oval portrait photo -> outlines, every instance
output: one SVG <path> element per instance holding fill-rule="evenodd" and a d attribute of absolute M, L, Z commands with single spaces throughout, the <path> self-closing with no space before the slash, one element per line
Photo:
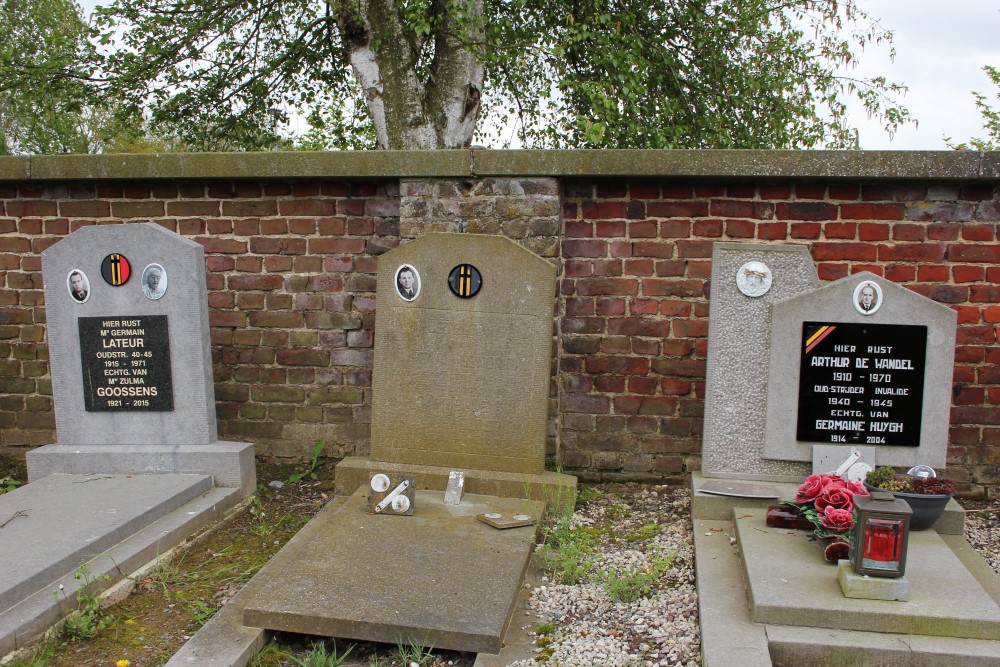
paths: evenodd
<path fill-rule="evenodd" d="M 413 266 L 408 264 L 403 264 L 395 271 L 395 281 L 397 294 L 403 299 L 407 301 L 412 301 L 418 297 L 421 289 L 421 282 L 419 274 Z"/>
<path fill-rule="evenodd" d="M 876 283 L 872 281 L 864 281 L 857 286 L 853 293 L 854 305 L 857 311 L 863 315 L 871 315 L 878 311 L 882 304 L 883 298 L 882 292 L 880 286 Z"/>
<path fill-rule="evenodd" d="M 90 293 L 90 285 L 89 280 L 85 274 L 80 270 L 76 269 L 72 269 L 67 276 L 67 287 L 72 298 L 79 303 L 84 303 L 89 299 Z"/>
<path fill-rule="evenodd" d="M 163 296 L 167 288 L 167 274 L 161 265 L 153 263 L 147 266 L 144 270 L 141 277 L 141 287 L 146 297 L 152 300 L 158 300 Z"/>

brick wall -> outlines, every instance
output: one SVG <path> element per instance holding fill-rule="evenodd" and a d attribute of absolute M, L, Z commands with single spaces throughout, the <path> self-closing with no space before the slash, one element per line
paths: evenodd
<path fill-rule="evenodd" d="M 1000 361 L 996 330 L 1000 317 L 1000 194 L 996 178 L 958 181 L 943 178 L 867 181 L 833 179 L 520 177 L 471 178 L 281 179 L 25 180 L 0 183 L 0 449 L 19 451 L 54 441 L 39 252 L 82 225 L 153 220 L 202 244 L 206 251 L 220 437 L 256 443 L 260 455 L 307 457 L 314 439 L 325 439 L 331 457 L 367 453 L 374 312 L 375 265 L 379 253 L 431 230 L 505 234 L 559 264 L 560 282 L 555 326 L 550 459 L 586 479 L 676 479 L 699 467 L 707 339 L 711 244 L 716 240 L 808 244 L 824 281 L 867 269 L 957 309 L 959 324 L 948 475 L 960 479 L 969 493 L 980 493 L 1000 482 Z"/>

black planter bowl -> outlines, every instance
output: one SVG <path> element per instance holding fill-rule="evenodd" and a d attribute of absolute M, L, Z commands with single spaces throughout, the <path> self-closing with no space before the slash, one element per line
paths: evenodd
<path fill-rule="evenodd" d="M 924 530 L 931 527 L 943 513 L 946 506 L 952 496 L 948 494 L 937 494 L 929 495 L 892 491 L 894 496 L 907 502 L 912 510 L 910 522 L 910 530 L 915 531 Z M 870 491 L 886 491 L 865 483 L 865 487 Z"/>

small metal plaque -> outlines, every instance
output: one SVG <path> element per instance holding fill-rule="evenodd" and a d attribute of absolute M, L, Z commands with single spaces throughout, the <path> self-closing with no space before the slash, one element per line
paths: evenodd
<path fill-rule="evenodd" d="M 392 475 L 387 473 L 377 472 L 370 476 L 369 487 L 368 512 L 372 514 L 412 516 L 415 500 L 415 477 L 411 475 Z"/>
<path fill-rule="evenodd" d="M 173 411 L 172 383 L 167 315 L 128 316 L 86 317 L 78 318 L 78 324 L 85 410 L 90 411 Z"/>
<path fill-rule="evenodd" d="M 449 287 L 452 293 L 460 298 L 466 299 L 474 297 L 480 291 L 482 284 L 482 277 L 478 269 L 474 266 L 470 264 L 459 264 L 452 269 L 449 275 L 448 280 Z"/>
<path fill-rule="evenodd" d="M 105 257 L 101 266 L 101 273 L 103 278 L 109 285 L 116 286 L 122 286 L 127 282 L 131 274 L 131 266 L 129 261 L 125 256 L 118 253 L 112 253 Z"/>
<path fill-rule="evenodd" d="M 774 486 L 763 484 L 759 484 L 727 480 L 706 480 L 698 490 L 705 493 L 716 495 L 750 498 L 779 498 L 780 494 Z"/>
<path fill-rule="evenodd" d="M 531 515 L 523 514 L 503 514 L 495 512 L 489 512 L 476 515 L 477 520 L 497 529 L 501 530 L 526 526 L 533 525 L 536 520 Z"/>

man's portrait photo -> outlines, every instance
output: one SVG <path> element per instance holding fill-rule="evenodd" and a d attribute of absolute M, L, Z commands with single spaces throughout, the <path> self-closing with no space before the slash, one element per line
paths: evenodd
<path fill-rule="evenodd" d="M 164 294 L 167 287 L 167 276 L 165 271 L 161 265 L 157 264 L 150 264 L 144 270 L 142 274 L 141 281 L 142 290 L 146 297 L 152 300 L 159 300 Z"/>
<path fill-rule="evenodd" d="M 871 281 L 866 281 L 859 284 L 854 291 L 854 304 L 856 309 L 863 315 L 869 315 L 873 314 L 880 308 L 883 299 L 881 289 L 877 284 Z"/>
<path fill-rule="evenodd" d="M 79 303 L 84 303 L 89 299 L 90 291 L 89 279 L 82 271 L 74 269 L 69 272 L 67 279 L 67 287 L 72 298 Z"/>
<path fill-rule="evenodd" d="M 420 292 L 421 283 L 419 274 L 413 266 L 406 264 L 402 264 L 395 272 L 396 290 L 399 296 L 406 301 L 412 301 L 417 298 Z"/>

